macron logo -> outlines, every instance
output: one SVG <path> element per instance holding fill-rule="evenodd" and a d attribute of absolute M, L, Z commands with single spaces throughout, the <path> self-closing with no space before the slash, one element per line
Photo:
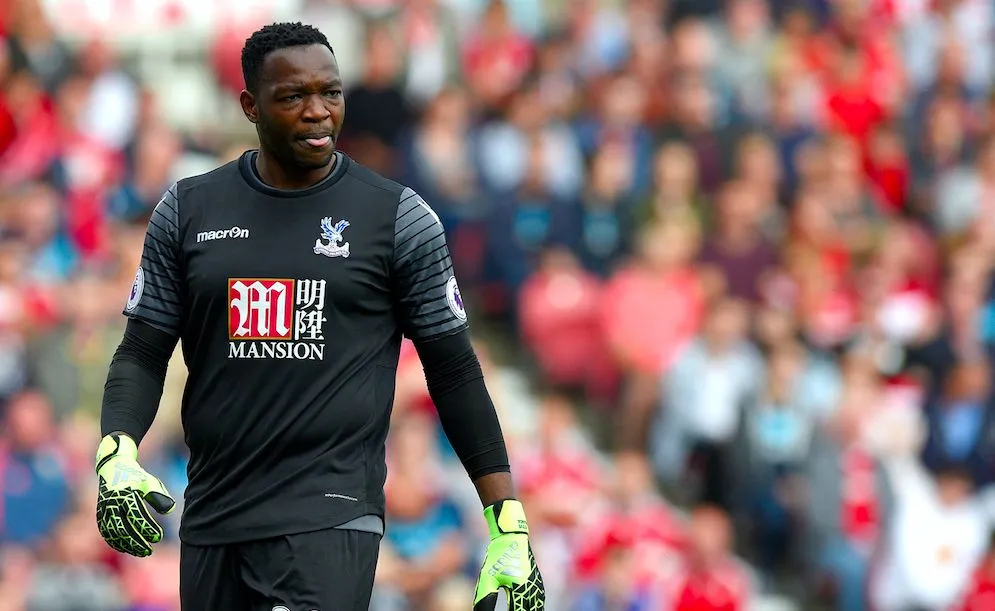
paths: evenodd
<path fill-rule="evenodd" d="M 249 237 L 249 230 L 234 226 L 229 229 L 201 232 L 197 233 L 196 238 L 197 243 L 230 238 L 244 239 Z"/>

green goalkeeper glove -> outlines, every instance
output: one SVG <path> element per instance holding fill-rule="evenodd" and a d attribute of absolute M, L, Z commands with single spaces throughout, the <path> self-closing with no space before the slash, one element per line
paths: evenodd
<path fill-rule="evenodd" d="M 491 537 L 476 589 L 473 611 L 495 611 L 500 590 L 504 589 L 508 596 L 508 611 L 541 611 L 545 606 L 545 593 L 543 581 L 535 561 L 529 541 L 529 531 L 523 507 L 518 500 L 505 500 L 483 509 Z"/>
<path fill-rule="evenodd" d="M 134 440 L 124 434 L 111 434 L 103 438 L 97 450 L 96 464 L 99 486 L 97 505 L 97 523 L 100 534 L 110 547 L 117 551 L 139 557 L 147 557 L 153 552 L 152 545 L 160 541 L 165 533 L 146 506 L 146 502 L 160 514 L 168 514 L 175 508 L 175 502 L 160 480 L 143 469 L 137 462 L 138 448 Z"/>

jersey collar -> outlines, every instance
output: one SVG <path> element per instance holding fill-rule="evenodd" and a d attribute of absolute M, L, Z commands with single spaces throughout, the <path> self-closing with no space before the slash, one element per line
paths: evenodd
<path fill-rule="evenodd" d="M 258 174 L 255 163 L 258 150 L 250 150 L 243 153 L 239 161 L 239 169 L 242 176 L 249 186 L 262 193 L 275 197 L 292 198 L 308 196 L 322 191 L 334 185 L 345 173 L 350 162 L 349 157 L 339 151 L 335 151 L 336 162 L 330 173 L 321 181 L 303 189 L 278 189 L 264 183 Z"/>

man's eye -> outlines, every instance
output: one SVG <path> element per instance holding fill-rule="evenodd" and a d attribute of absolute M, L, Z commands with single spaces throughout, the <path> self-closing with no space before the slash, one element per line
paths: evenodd
<path fill-rule="evenodd" d="M 286 96 L 281 100 L 287 102 L 291 102 L 298 101 L 302 97 L 298 94 L 294 94 L 292 95 Z"/>
<path fill-rule="evenodd" d="M 331 90 L 326 92 L 326 96 L 333 98 L 337 98 L 341 96 L 342 94 L 341 90 Z"/>

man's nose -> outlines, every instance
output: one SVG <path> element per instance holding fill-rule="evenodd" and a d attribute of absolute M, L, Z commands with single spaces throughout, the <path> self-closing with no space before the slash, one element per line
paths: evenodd
<path fill-rule="evenodd" d="M 312 95 L 305 98 L 305 105 L 302 117 L 309 122 L 321 122 L 327 120 L 330 116 L 330 112 L 321 96 L 319 95 Z"/>

